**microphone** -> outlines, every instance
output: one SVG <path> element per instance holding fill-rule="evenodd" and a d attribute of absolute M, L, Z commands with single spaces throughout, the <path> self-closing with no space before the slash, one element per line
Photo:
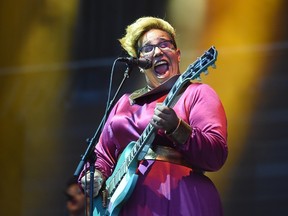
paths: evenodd
<path fill-rule="evenodd" d="M 148 69 L 152 67 L 152 63 L 149 59 L 143 58 L 126 57 L 119 57 L 117 60 L 121 62 L 124 62 L 128 64 L 129 65 L 137 66 L 144 69 Z"/>

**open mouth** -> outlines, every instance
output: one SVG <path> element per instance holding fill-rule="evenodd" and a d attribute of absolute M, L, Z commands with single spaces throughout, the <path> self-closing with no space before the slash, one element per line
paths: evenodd
<path fill-rule="evenodd" d="M 169 67 L 169 66 L 168 62 L 167 62 L 163 60 L 158 62 L 154 65 L 154 71 L 155 71 L 157 75 L 163 75 L 168 71 Z"/>

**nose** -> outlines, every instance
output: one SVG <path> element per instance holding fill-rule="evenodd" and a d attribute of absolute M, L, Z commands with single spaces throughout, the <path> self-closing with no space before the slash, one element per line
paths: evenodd
<path fill-rule="evenodd" d="M 154 49 L 154 56 L 162 55 L 163 53 L 163 51 L 161 50 L 162 49 L 157 46 L 155 46 Z"/>

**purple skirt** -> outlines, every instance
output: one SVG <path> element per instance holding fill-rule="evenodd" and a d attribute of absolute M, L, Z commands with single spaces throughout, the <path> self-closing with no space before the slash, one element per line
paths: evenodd
<path fill-rule="evenodd" d="M 139 177 L 135 188 L 130 198 L 123 206 L 119 215 L 126 216 L 181 216 L 223 216 L 222 207 L 218 192 L 211 180 L 203 174 L 199 172 L 196 172 L 187 167 L 166 162 L 159 161 L 147 160 L 141 164 L 138 171 Z"/>

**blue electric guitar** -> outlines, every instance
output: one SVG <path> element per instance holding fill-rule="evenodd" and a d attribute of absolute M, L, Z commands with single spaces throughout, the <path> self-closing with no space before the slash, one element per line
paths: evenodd
<path fill-rule="evenodd" d="M 118 215 L 122 206 L 128 199 L 132 193 L 136 184 L 138 177 L 136 173 L 138 167 L 139 161 L 143 159 L 155 138 L 156 132 L 155 128 L 149 123 L 139 138 L 139 139 L 128 144 L 122 153 L 112 174 L 106 181 L 107 203 L 107 207 L 103 207 L 102 202 L 102 196 L 100 195 L 93 199 L 94 205 L 93 216 L 104 215 L 114 216 Z M 171 107 L 177 95 L 186 83 L 195 79 L 200 79 L 200 75 L 203 71 L 206 75 L 209 66 L 215 67 L 215 62 L 217 58 L 217 51 L 213 46 L 193 63 L 189 65 L 185 72 L 181 74 L 169 92 L 163 103 L 166 106 Z"/>

